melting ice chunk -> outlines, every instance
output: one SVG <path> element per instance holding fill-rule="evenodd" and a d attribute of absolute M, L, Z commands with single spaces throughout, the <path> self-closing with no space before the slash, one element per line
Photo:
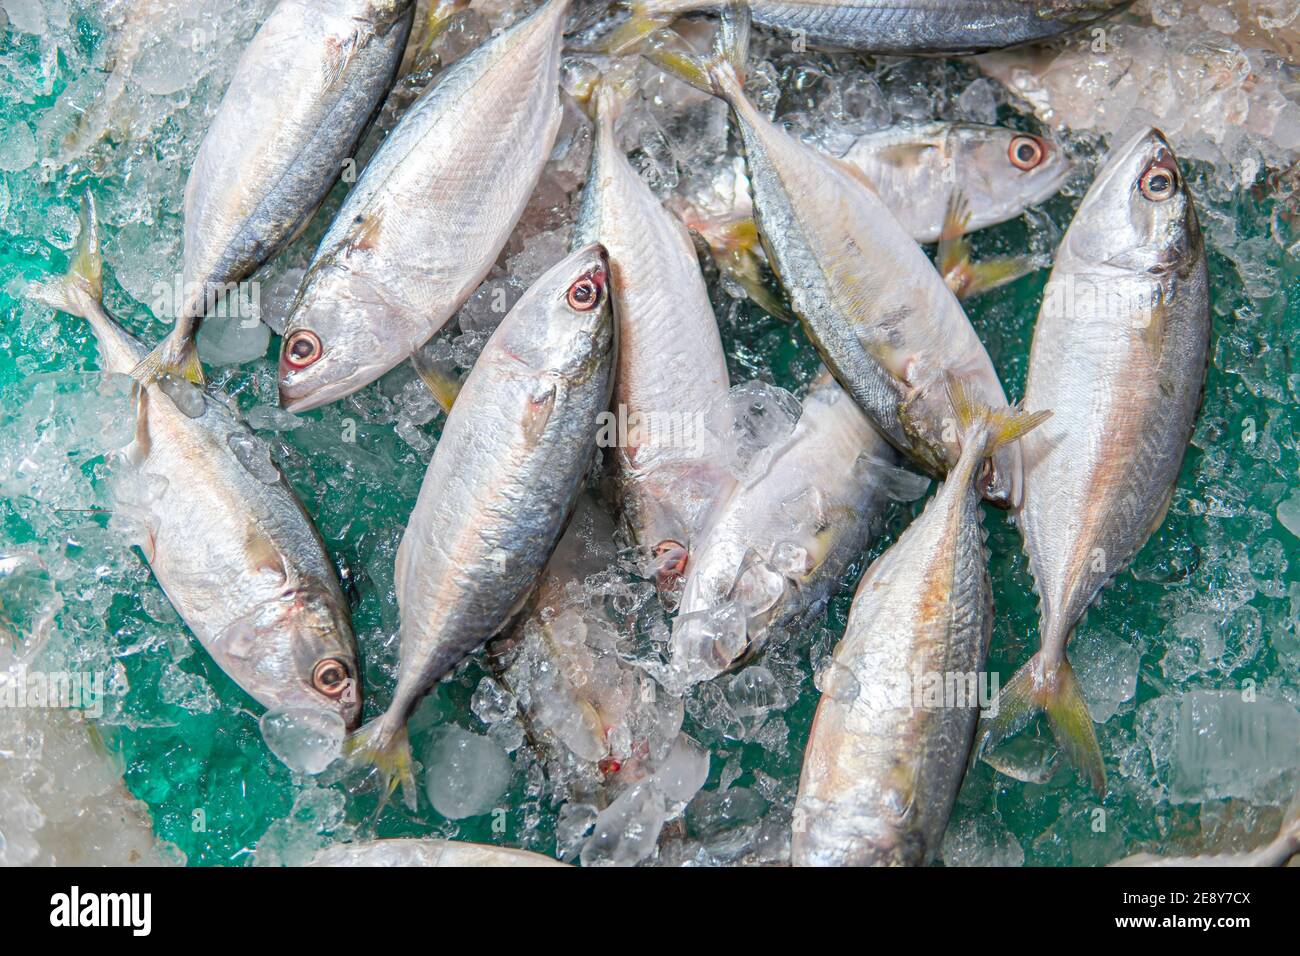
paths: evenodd
<path fill-rule="evenodd" d="M 269 485 L 275 485 L 280 479 L 280 473 L 270 457 L 270 449 L 267 443 L 254 435 L 241 431 L 237 431 L 230 434 L 227 441 L 228 446 L 246 470 L 259 481 Z"/>
<path fill-rule="evenodd" d="M 671 749 L 656 770 L 655 781 L 667 800 L 684 805 L 701 789 L 707 779 L 709 770 L 709 752 L 692 738 L 683 733 L 678 735 Z"/>
<path fill-rule="evenodd" d="M 788 435 L 794 428 L 801 410 L 799 400 L 784 389 L 757 380 L 734 386 L 723 401 L 707 413 L 707 428 L 722 441 L 729 454 L 723 454 L 736 474 L 745 473 L 759 452 Z"/>
<path fill-rule="evenodd" d="M 459 819 L 485 814 L 495 807 L 509 785 L 512 771 L 512 764 L 502 747 L 489 737 L 477 735 L 455 726 L 448 726 L 438 734 L 429 749 L 426 764 L 426 788 L 431 804 L 443 816 L 449 819 Z"/>
<path fill-rule="evenodd" d="M 632 865 L 645 859 L 653 853 L 666 816 L 665 797 L 653 780 L 643 780 L 627 790 L 600 813 L 595 820 L 592 834 L 583 847 L 580 859 L 583 866 L 605 866 Z"/>
<path fill-rule="evenodd" d="M 198 346 L 200 357 L 205 363 L 218 366 L 229 366 L 238 365 L 264 357 L 270 340 L 271 329 L 259 320 L 236 315 L 222 318 L 209 318 L 202 324 L 198 336 Z"/>
<path fill-rule="evenodd" d="M 260 719 L 260 728 L 268 746 L 278 759 L 296 773 L 312 775 L 321 773 L 340 755 L 346 732 L 345 721 L 336 712 L 320 708 L 297 707 L 269 711 Z"/>
<path fill-rule="evenodd" d="M 1255 789 L 1300 763 L 1300 714 L 1294 705 L 1281 700 L 1247 695 L 1240 691 L 1193 690 L 1183 695 L 1179 703 L 1170 790 L 1172 799 L 1198 801 L 1231 797 L 1249 798 Z"/>

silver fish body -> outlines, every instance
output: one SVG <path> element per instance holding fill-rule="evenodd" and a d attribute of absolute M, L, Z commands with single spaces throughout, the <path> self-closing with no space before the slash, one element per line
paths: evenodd
<path fill-rule="evenodd" d="M 268 708 L 308 707 L 339 712 L 349 729 L 357 724 L 361 707 L 357 652 L 347 604 L 323 541 L 291 487 L 271 460 L 268 446 L 249 430 L 227 403 L 186 383 L 167 380 L 138 392 L 136 439 L 127 450 L 118 492 L 119 508 L 132 514 L 140 536 L 137 542 L 167 597 L 205 650 L 244 690 Z M 89 320 L 99 343 L 102 369 L 127 375 L 148 350 L 110 318 L 100 306 L 98 279 L 72 273 L 58 285 L 45 286 L 44 301 Z M 94 234 L 90 216 L 83 216 L 83 244 Z M 165 388 L 181 388 L 180 405 Z"/>
<path fill-rule="evenodd" d="M 700 676 L 732 669 L 762 651 L 768 631 L 820 613 L 850 562 L 864 551 L 889 498 L 884 470 L 891 470 L 897 456 L 853 401 L 829 375 L 824 375 L 805 397 L 801 416 L 789 435 L 764 452 L 765 460 L 755 474 L 741 481 L 715 512 L 687 569 L 683 593 L 673 631 L 673 661 Z M 734 630 L 719 628 L 713 620 L 721 609 L 733 603 L 741 611 Z"/>
<path fill-rule="evenodd" d="M 1026 490 L 1018 521 L 1040 600 L 1040 651 L 1005 687 L 1002 712 L 986 737 L 990 743 L 1014 730 L 1030 700 L 1053 718 L 1055 707 L 1078 697 L 1066 656 L 1066 647 L 1081 617 L 1112 577 L 1125 567 L 1162 520 L 1170 503 L 1203 394 L 1211 331 L 1205 250 L 1193 203 L 1172 150 L 1158 130 L 1145 130 L 1114 151 L 1086 195 L 1059 248 L 1031 345 L 1025 403 L 1054 411 L 1052 420 L 1025 440 Z M 1071 760 L 1084 768 L 1095 788 L 1104 790 L 1104 772 L 1091 723 L 1053 719 L 1053 728 Z"/>
<path fill-rule="evenodd" d="M 650 553 L 652 561 L 669 562 L 659 577 L 667 585 L 675 567 L 685 566 L 690 548 L 715 502 L 729 489 L 732 479 L 705 427 L 706 415 L 726 401 L 729 385 L 726 361 L 717 324 L 692 241 L 681 223 L 666 211 L 620 150 L 613 128 L 618 108 L 616 91 L 603 81 L 593 95 L 596 102 L 596 135 L 589 173 L 575 227 L 575 246 L 599 241 L 609 251 L 620 343 L 615 375 L 614 421 L 627 436 L 611 434 L 612 460 L 624 521 L 636 543 Z"/>
<path fill-rule="evenodd" d="M 943 229 L 951 193 L 958 192 L 966 201 L 971 217 L 964 230 L 970 232 L 1008 221 L 1060 191 L 1072 166 L 1057 142 L 1004 127 L 965 123 L 933 122 L 895 126 L 859 136 L 841 158 L 862 172 L 908 234 L 921 243 L 937 242 Z"/>
<path fill-rule="evenodd" d="M 960 454 L 951 431 L 952 414 L 943 385 L 947 374 L 965 382 L 988 407 L 1001 408 L 1008 403 L 990 357 L 958 302 L 926 255 L 856 170 L 807 146 L 763 116 L 746 97 L 732 63 L 723 61 L 708 71 L 717 92 L 728 101 L 742 136 L 757 221 L 767 255 L 807 333 L 830 370 L 892 444 L 932 476 L 943 476 Z M 1005 508 L 1020 501 L 1021 463 L 1017 445 L 1003 447 L 994 458 L 994 478 L 987 491 L 990 501 Z"/>
<path fill-rule="evenodd" d="M 595 456 L 598 415 L 609 406 L 616 335 L 604 249 L 594 245 L 571 254 L 537 280 L 502 321 L 488 341 L 465 382 L 448 417 L 397 553 L 395 580 L 401 619 L 400 664 L 397 689 L 386 713 L 361 731 L 361 744 L 382 768 L 388 755 L 406 761 L 405 725 L 408 715 L 431 687 L 470 653 L 507 626 L 524 607 L 564 529 Z"/>
<path fill-rule="evenodd" d="M 1076 623 L 1107 581 L 1129 562 L 1165 515 L 1194 425 L 1204 388 L 1210 333 L 1206 259 L 1195 210 L 1167 141 L 1153 129 L 1138 135 L 1115 153 L 1089 190 L 1059 248 L 1031 346 L 1025 403 L 1054 410 L 1053 419 L 1025 440 L 1026 496 L 1018 519 L 1041 602 L 1043 648 L 1048 657 L 1060 657 Z M 1177 178 L 1176 194 L 1158 203 L 1143 197 L 1137 181 L 1154 164 L 1167 164 Z"/>
<path fill-rule="evenodd" d="M 361 388 L 407 358 L 436 333 L 483 280 L 514 229 L 550 153 L 561 119 L 558 82 L 562 31 L 568 0 L 552 0 L 443 72 L 407 112 L 368 163 L 315 254 L 285 325 L 280 364 L 280 403 L 294 411 L 317 407 Z"/>
<path fill-rule="evenodd" d="M 564 863 L 537 853 L 501 846 L 427 838 L 395 838 L 333 845 L 319 852 L 308 865 L 318 867 L 564 867 Z"/>
<path fill-rule="evenodd" d="M 983 670 L 991 631 L 993 608 L 979 498 L 974 483 L 983 464 L 978 447 L 984 436 L 970 433 L 968 449 L 935 496 L 890 549 L 873 562 L 858 585 L 844 635 L 834 652 L 805 752 L 795 814 L 791 861 L 796 865 L 922 865 L 937 851 L 965 770 L 979 712 L 975 683 Z M 920 693 L 934 678 L 962 689 L 962 700 L 926 700 Z"/>
<path fill-rule="evenodd" d="M 392 82 L 410 27 L 413 0 L 281 0 L 245 51 L 191 168 L 185 192 L 184 281 L 187 294 L 210 296 L 243 279 L 283 248 L 307 223 L 339 175 Z M 203 311 L 187 307 L 182 320 Z"/>
<path fill-rule="evenodd" d="M 1129 5 L 1133 0 L 746 0 L 755 22 L 780 31 L 799 33 L 815 44 L 830 47 L 902 55 L 967 53 L 1004 48 L 1056 36 L 1092 23 Z M 638 8 L 650 15 L 663 16 L 719 7 L 719 0 L 647 0 Z"/>

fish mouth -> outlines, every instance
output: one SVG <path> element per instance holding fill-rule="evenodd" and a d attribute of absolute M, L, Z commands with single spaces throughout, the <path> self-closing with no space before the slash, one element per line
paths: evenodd
<path fill-rule="evenodd" d="M 281 385 L 278 389 L 278 399 L 280 407 L 286 411 L 296 413 L 313 409 L 329 403 L 330 398 L 309 394 L 296 398 Z"/>

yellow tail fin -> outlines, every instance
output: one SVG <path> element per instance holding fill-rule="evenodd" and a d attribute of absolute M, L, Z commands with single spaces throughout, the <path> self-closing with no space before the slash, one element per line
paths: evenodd
<path fill-rule="evenodd" d="M 712 49 L 706 58 L 673 48 L 686 45 L 679 35 L 666 28 L 651 34 L 642 53 L 659 67 L 700 90 L 717 95 L 725 95 L 729 88 L 737 96 L 743 84 L 748 53 L 751 21 L 748 6 L 731 2 L 722 10 Z"/>
<path fill-rule="evenodd" d="M 367 724 L 347 739 L 344 750 L 349 762 L 356 766 L 373 766 L 379 771 L 381 782 L 380 811 L 400 784 L 406 806 L 412 811 L 417 810 L 417 792 L 408 733 L 405 723 L 395 732 L 388 731 L 385 715 Z"/>
<path fill-rule="evenodd" d="M 205 378 L 198 354 L 194 325 L 184 334 L 178 329 L 172 330 L 129 374 L 143 384 L 150 384 L 169 375 L 186 380 L 200 387 L 205 386 Z"/>
<path fill-rule="evenodd" d="M 957 421 L 959 432 L 964 435 L 972 426 L 982 419 L 988 420 L 989 436 L 984 455 L 990 455 L 998 449 L 1022 437 L 1051 417 L 1052 412 L 1048 410 L 1025 412 L 1015 405 L 992 411 L 969 392 L 965 384 L 948 372 L 945 383 L 949 401 Z"/>
<path fill-rule="evenodd" d="M 977 755 L 981 755 L 1023 730 L 1037 713 L 1045 712 L 1050 728 L 1068 762 L 1077 769 L 1098 795 L 1105 796 L 1106 786 L 1104 763 L 1091 717 L 1077 680 L 1067 659 L 1062 659 L 1053 672 L 1043 673 L 1042 656 L 1036 655 L 1016 673 L 998 695 L 995 708 L 982 719 L 976 750 Z"/>
<path fill-rule="evenodd" d="M 33 284 L 27 291 L 28 297 L 69 314 L 87 318 L 86 298 L 98 304 L 102 296 L 102 261 L 94 196 L 87 192 L 82 199 L 80 213 L 81 226 L 77 249 L 67 271 L 63 276 L 49 282 Z"/>

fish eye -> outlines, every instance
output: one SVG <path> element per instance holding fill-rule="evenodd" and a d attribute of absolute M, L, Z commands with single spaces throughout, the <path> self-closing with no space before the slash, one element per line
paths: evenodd
<path fill-rule="evenodd" d="M 1146 168 L 1139 180 L 1139 188 L 1143 196 L 1150 200 L 1157 202 L 1162 202 L 1172 197 L 1177 189 L 1178 180 L 1176 170 L 1158 159 Z"/>
<path fill-rule="evenodd" d="M 318 662 L 313 670 L 312 681 L 314 688 L 326 696 L 336 699 L 342 696 L 349 685 L 351 681 L 347 665 L 340 660 L 333 658 L 328 658 Z"/>
<path fill-rule="evenodd" d="M 571 285 L 566 296 L 566 300 L 570 307 L 580 312 L 591 311 L 599 303 L 603 276 L 603 272 L 594 272 L 580 278 Z"/>
<path fill-rule="evenodd" d="M 299 330 L 291 334 L 285 344 L 284 353 L 286 361 L 291 367 L 301 369 L 309 366 L 317 361 L 323 353 L 321 342 L 316 334 L 308 330 Z"/>
<path fill-rule="evenodd" d="M 1045 156 L 1045 150 L 1042 141 L 1036 137 L 1028 135 L 1018 135 L 1011 140 L 1008 151 L 1010 162 L 1017 168 L 1024 171 L 1030 170 L 1041 164 Z"/>

